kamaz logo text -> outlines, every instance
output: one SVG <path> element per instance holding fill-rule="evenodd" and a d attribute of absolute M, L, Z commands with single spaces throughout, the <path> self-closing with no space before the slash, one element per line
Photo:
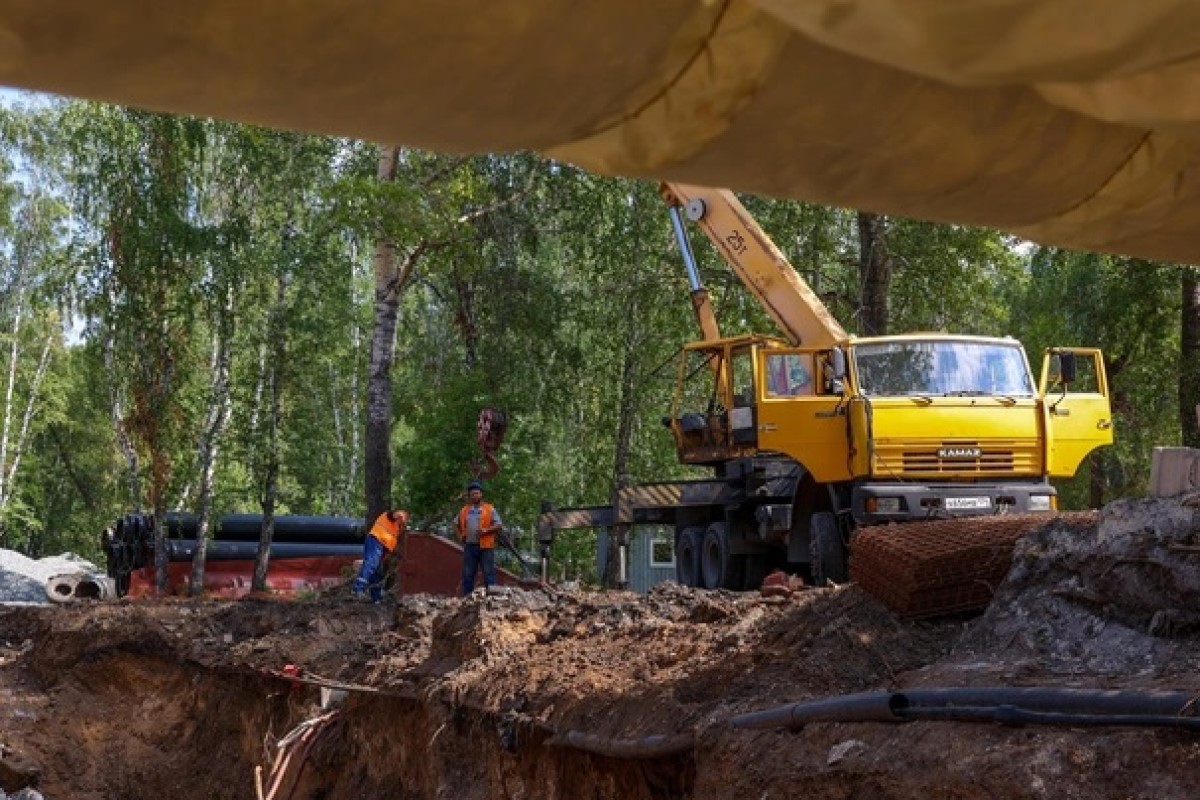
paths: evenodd
<path fill-rule="evenodd" d="M 938 458 L 979 458 L 982 454 L 982 448 L 950 447 L 952 448 L 942 448 L 938 450 Z"/>

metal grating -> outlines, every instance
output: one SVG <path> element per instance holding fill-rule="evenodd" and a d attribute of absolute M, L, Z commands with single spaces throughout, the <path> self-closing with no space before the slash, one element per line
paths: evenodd
<path fill-rule="evenodd" d="M 996 589 L 1009 570 L 1014 545 L 1018 539 L 1051 522 L 1066 520 L 1073 524 L 1095 524 L 1098 512 L 1075 512 L 1061 515 L 1027 514 L 964 518 L 913 523 L 872 526 L 859 530 L 853 539 L 850 563 L 851 579 L 865 591 L 904 617 L 915 618 L 981 610 L 990 602 Z"/>
<path fill-rule="evenodd" d="M 905 451 L 902 457 L 903 471 L 923 474 L 949 472 L 993 472 L 998 471 L 1009 472 L 1013 471 L 1014 461 L 1013 452 L 1004 452 L 988 451 L 977 457 L 941 458 L 934 449 L 930 451 Z"/>
<path fill-rule="evenodd" d="M 942 447 L 958 447 L 964 444 L 957 442 L 934 443 L 923 447 L 876 445 L 874 456 L 876 474 L 905 475 L 928 477 L 940 475 L 985 475 L 1029 474 L 1040 472 L 1040 455 L 1036 447 L 1022 442 L 1008 441 L 1001 445 L 984 446 L 979 456 L 941 457 L 938 452 Z"/>

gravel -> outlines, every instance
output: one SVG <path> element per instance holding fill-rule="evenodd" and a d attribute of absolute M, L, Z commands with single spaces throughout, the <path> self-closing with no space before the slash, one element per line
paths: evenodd
<path fill-rule="evenodd" d="M 71 553 L 34 560 L 12 550 L 0 549 L 0 604 L 49 604 L 45 585 L 51 577 L 70 574 L 99 575 L 103 572 L 89 561 Z"/>

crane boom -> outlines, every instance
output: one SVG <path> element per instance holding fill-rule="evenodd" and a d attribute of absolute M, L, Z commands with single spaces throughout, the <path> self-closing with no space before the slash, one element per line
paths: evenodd
<path fill-rule="evenodd" d="M 846 341 L 847 334 L 816 294 L 800 276 L 733 193 L 727 190 L 670 182 L 660 186 L 660 192 L 671 209 L 680 208 L 691 221 L 699 225 L 741 281 L 758 299 L 791 343 L 817 347 L 830 346 Z M 697 316 L 704 313 L 698 307 Z"/>

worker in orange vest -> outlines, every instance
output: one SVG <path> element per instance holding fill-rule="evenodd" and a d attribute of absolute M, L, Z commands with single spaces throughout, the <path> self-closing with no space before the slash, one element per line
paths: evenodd
<path fill-rule="evenodd" d="M 400 509 L 386 511 L 380 514 L 364 541 L 364 549 L 361 568 L 352 588 L 352 599 L 363 601 L 369 600 L 377 603 L 381 601 L 383 585 L 386 575 L 384 564 L 386 557 L 395 550 L 402 534 L 406 531 L 409 518 L 408 512 Z"/>
<path fill-rule="evenodd" d="M 496 535 L 503 529 L 503 523 L 494 506 L 483 501 L 483 486 L 477 479 L 467 485 L 468 501 L 459 512 L 456 523 L 459 538 L 464 547 L 462 579 L 463 596 L 469 595 L 474 590 L 476 571 L 482 567 L 485 587 L 491 587 L 496 583 L 495 551 Z"/>

